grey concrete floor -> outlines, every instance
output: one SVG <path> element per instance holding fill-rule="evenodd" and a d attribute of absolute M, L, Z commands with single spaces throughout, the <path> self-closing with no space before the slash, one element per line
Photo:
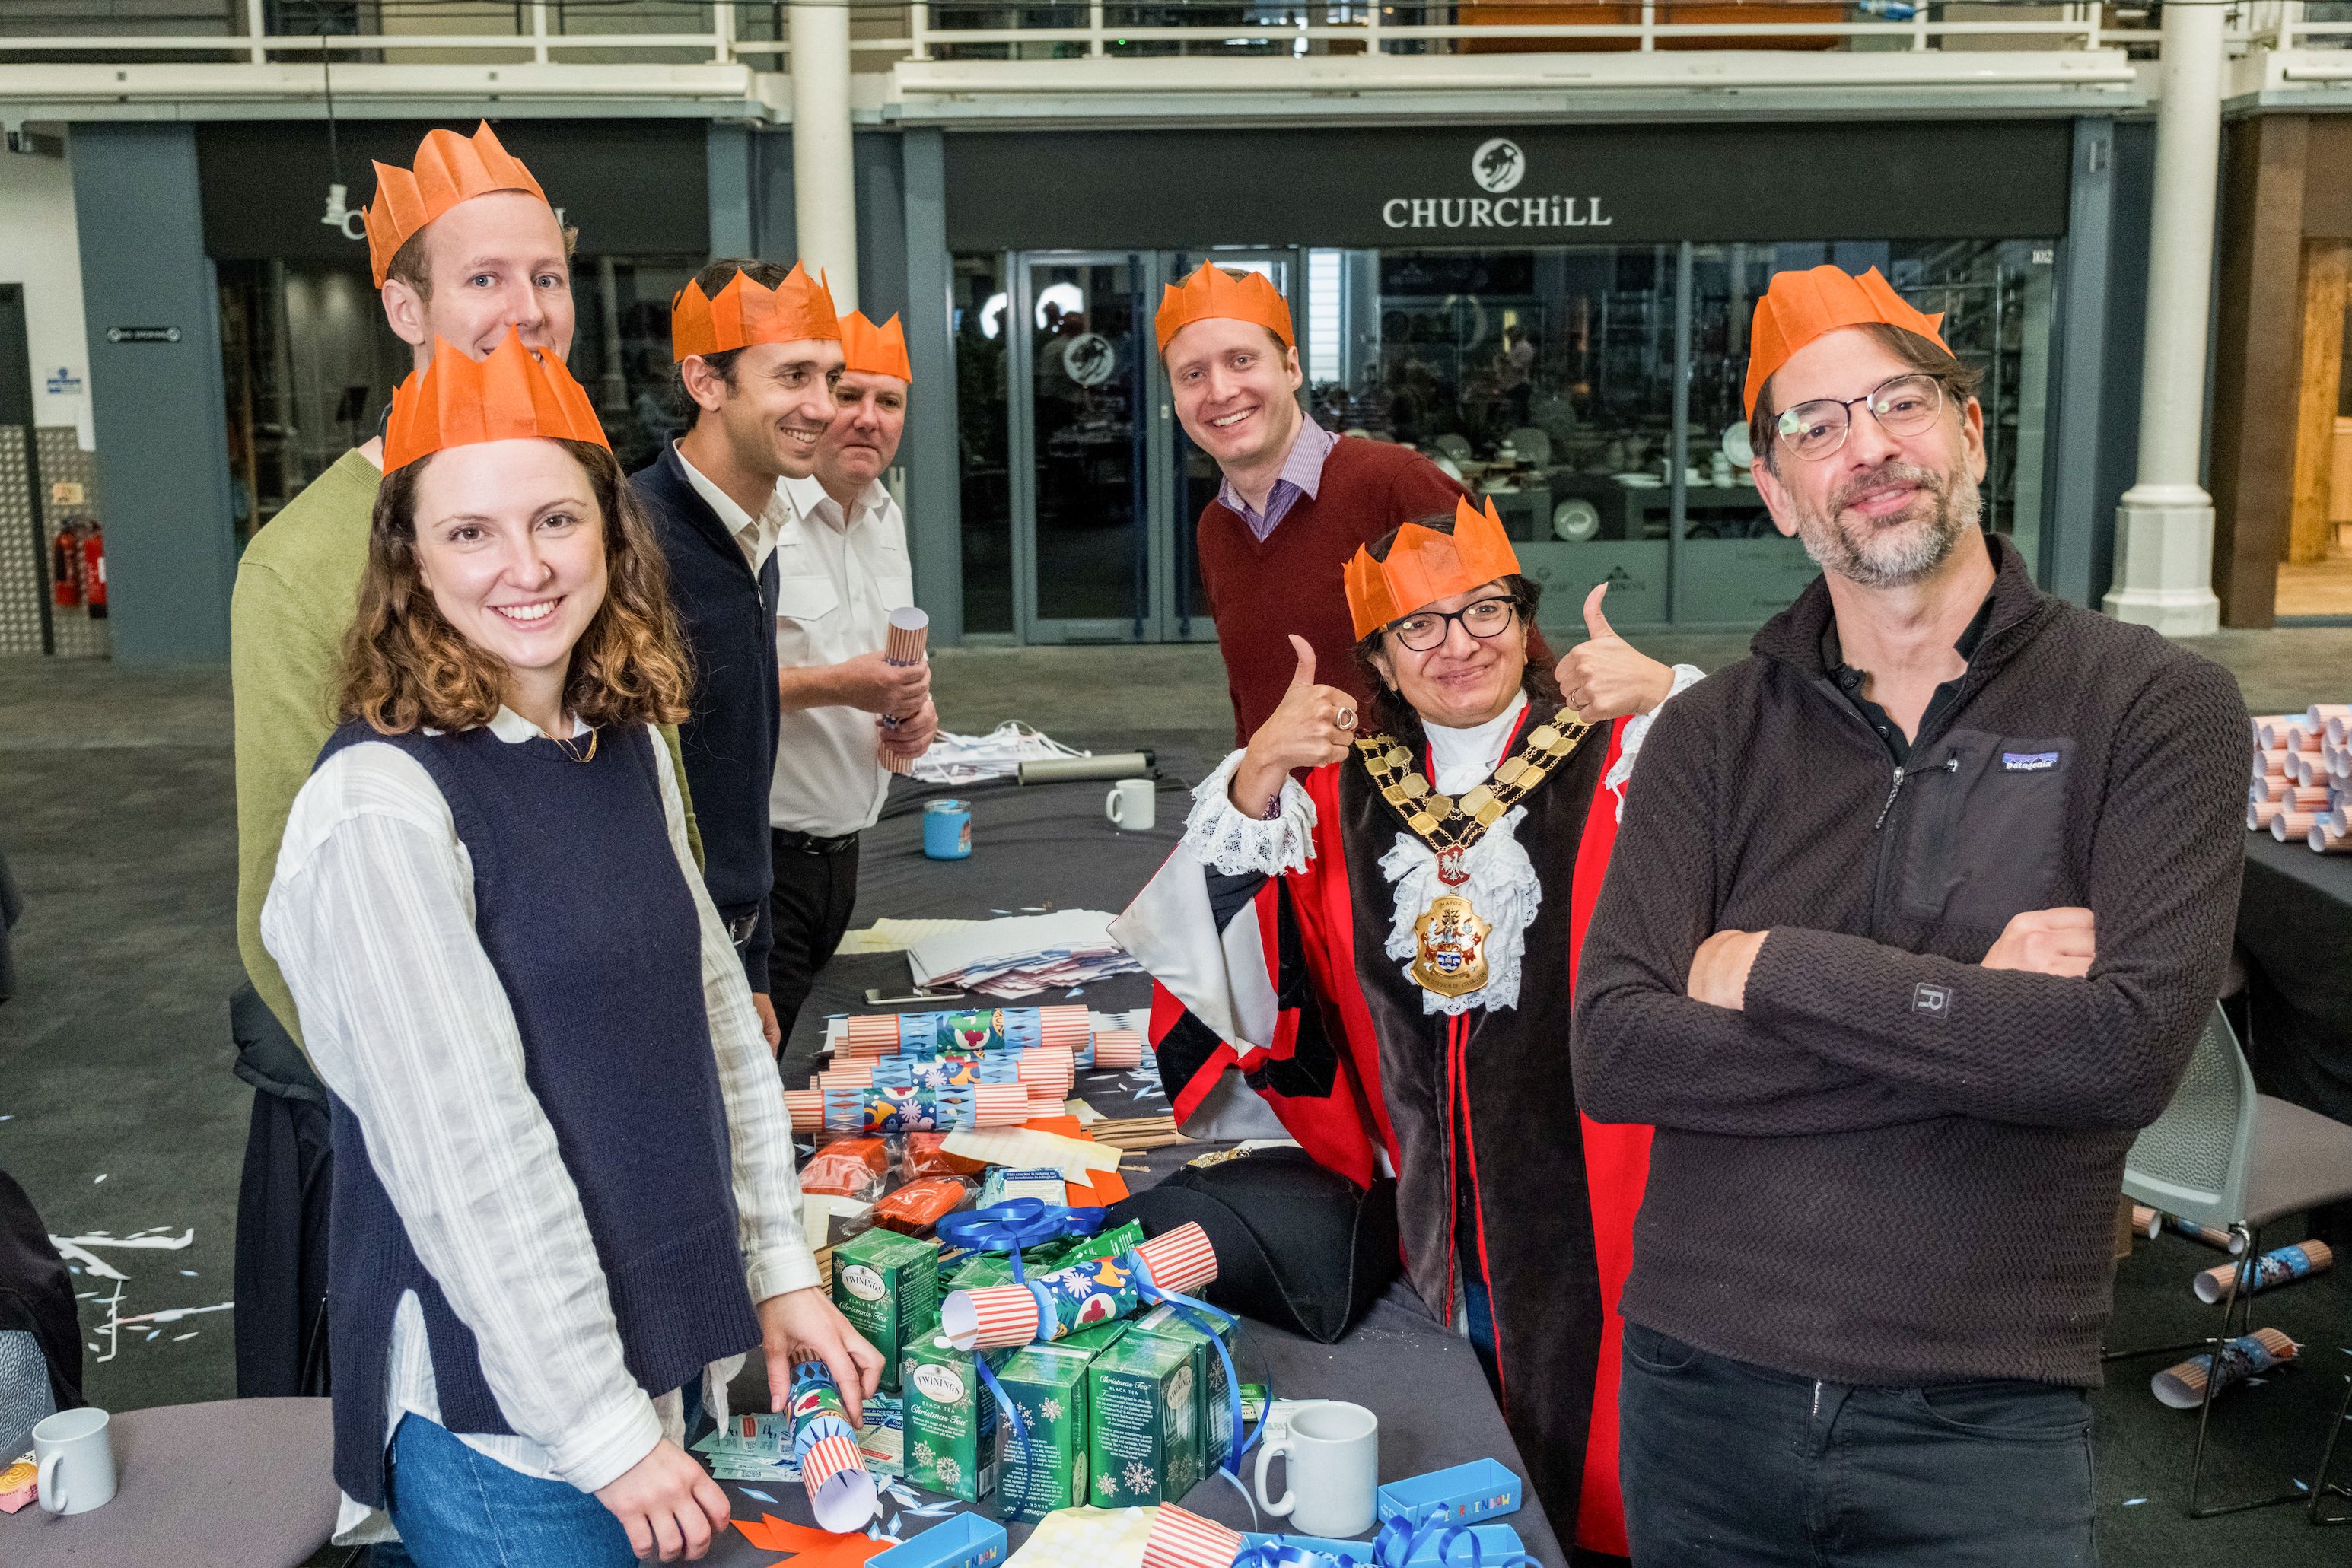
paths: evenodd
<path fill-rule="evenodd" d="M 126 1274 L 121 1315 L 229 1301 L 235 1203 L 251 1092 L 231 1075 L 226 1000 L 241 977 L 233 932 L 235 825 L 228 687 L 224 670 L 133 670 L 94 662 L 0 660 L 0 843 L 28 901 L 16 940 L 22 991 L 0 1009 L 0 1164 L 26 1186 L 56 1235 L 194 1230 L 185 1251 L 109 1252 Z M 1076 744 L 1105 747 L 1140 732 L 1186 740 L 1212 758 L 1231 742 L 1219 654 L 1211 646 L 942 650 L 935 676 L 940 711 L 950 727 L 971 732 L 1016 717 Z M 100 1281 L 84 1280 L 89 1395 L 119 1409 L 230 1396 L 234 1385 L 229 1313 L 220 1311 L 106 1339 Z M 2352 629 L 2224 633 L 2192 644 L 2236 671 L 2252 711 L 2277 711 L 2352 693 Z M 2211 1549 L 2265 1563 L 2342 1562 L 2307 1543 L 2333 1538 L 2299 1530 L 2275 1512 L 2202 1528 Z M 2107 1535 L 2110 1563 L 2171 1563 L 2179 1539 L 2149 1507 Z M 1652 635 L 1644 644 L 1660 656 L 1715 668 L 1745 653 L 1744 635 Z M 2175 1438 L 2168 1427 L 2114 1451 L 2158 1503 Z M 2306 1403 L 2324 1410 L 2333 1370 L 2312 1375 Z M 2330 1298 L 2336 1326 L 2321 1343 L 2341 1338 L 2341 1296 Z"/>

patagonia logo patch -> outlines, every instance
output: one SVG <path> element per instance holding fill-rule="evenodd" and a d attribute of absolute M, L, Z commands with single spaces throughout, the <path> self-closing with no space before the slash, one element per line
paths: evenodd
<path fill-rule="evenodd" d="M 1916 986 L 1911 1008 L 1915 1012 L 1939 1019 L 1949 1017 L 1952 998 L 1949 988 L 1940 985 L 1920 983 Z"/>
<path fill-rule="evenodd" d="M 2028 772 L 2050 770 L 2057 765 L 2061 754 L 2055 751 L 2041 752 L 2005 752 L 2000 755 L 2004 772 Z"/>

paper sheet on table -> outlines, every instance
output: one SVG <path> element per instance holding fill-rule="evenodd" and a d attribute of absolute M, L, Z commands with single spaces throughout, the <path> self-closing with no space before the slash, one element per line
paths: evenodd
<path fill-rule="evenodd" d="M 1027 1127 L 951 1132 L 940 1145 L 945 1154 L 1019 1169 L 1052 1168 L 1060 1172 L 1067 1184 L 1088 1185 L 1093 1171 L 1116 1172 L 1121 1152 L 1105 1145 Z"/>
<path fill-rule="evenodd" d="M 1023 997 L 1051 988 L 1076 986 L 1105 976 L 1134 970 L 1139 966 L 1109 936 L 1109 913 L 1080 909 L 992 919 L 923 938 L 908 950 L 910 971 L 919 986 L 955 985 L 1004 998 Z"/>
<path fill-rule="evenodd" d="M 1027 1541 L 1007 1561 L 1004 1568 L 1140 1568 L 1145 1549 L 1158 1510 L 1154 1506 L 1128 1509 L 1068 1508 L 1054 1511 L 1040 1521 Z"/>
<path fill-rule="evenodd" d="M 918 941 L 961 927 L 986 924 L 978 920 L 949 919 L 908 919 L 880 918 L 870 927 L 846 933 L 836 951 L 843 955 L 880 954 L 909 950 Z"/>
<path fill-rule="evenodd" d="M 1065 1105 L 1065 1111 L 1083 1126 L 1107 1119 L 1088 1103 L 1080 1099 L 1069 1099 Z"/>

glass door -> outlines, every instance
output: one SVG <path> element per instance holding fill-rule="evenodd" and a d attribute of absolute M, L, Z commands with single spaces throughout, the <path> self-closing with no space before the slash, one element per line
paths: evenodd
<path fill-rule="evenodd" d="M 1165 372 L 1154 353 L 1153 369 L 1159 423 L 1170 444 L 1167 497 L 1154 507 L 1155 517 L 1165 519 L 1166 527 L 1155 530 L 1154 576 L 1166 589 L 1160 606 L 1160 641 L 1213 642 L 1217 633 L 1200 579 L 1196 528 L 1203 507 L 1218 495 L 1222 476 L 1213 459 L 1192 442 L 1177 421 Z M 1303 371 L 1307 369 L 1310 308 L 1296 285 L 1301 275 L 1297 254 L 1291 250 L 1220 250 L 1172 252 L 1162 257 L 1165 282 L 1178 284 L 1205 260 L 1232 270 L 1265 275 L 1290 305 Z"/>
<path fill-rule="evenodd" d="M 1027 643 L 1147 641 L 1159 635 L 1151 580 L 1152 494 L 1155 477 L 1156 375 L 1150 311 L 1156 303 L 1156 259 L 1147 254 L 1016 254 L 1007 319 L 1015 631 Z"/>

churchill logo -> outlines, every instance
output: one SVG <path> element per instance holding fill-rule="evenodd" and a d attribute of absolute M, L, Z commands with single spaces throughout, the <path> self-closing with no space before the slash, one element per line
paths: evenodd
<path fill-rule="evenodd" d="M 1389 229 L 1439 229 L 1481 231 L 1509 229 L 1566 229 L 1612 226 L 1614 217 L 1604 212 L 1601 196 L 1551 193 L 1516 195 L 1529 173 L 1529 162 L 1522 147 L 1512 139 L 1494 136 L 1478 144 L 1469 156 L 1469 172 L 1482 196 L 1442 194 L 1396 196 L 1382 203 L 1381 220 Z"/>
<path fill-rule="evenodd" d="M 1526 170 L 1524 155 L 1517 143 L 1506 138 L 1495 138 L 1483 142 L 1475 151 L 1472 159 L 1473 176 L 1481 189 L 1492 195 L 1499 195 L 1514 190 L 1523 179 Z"/>

